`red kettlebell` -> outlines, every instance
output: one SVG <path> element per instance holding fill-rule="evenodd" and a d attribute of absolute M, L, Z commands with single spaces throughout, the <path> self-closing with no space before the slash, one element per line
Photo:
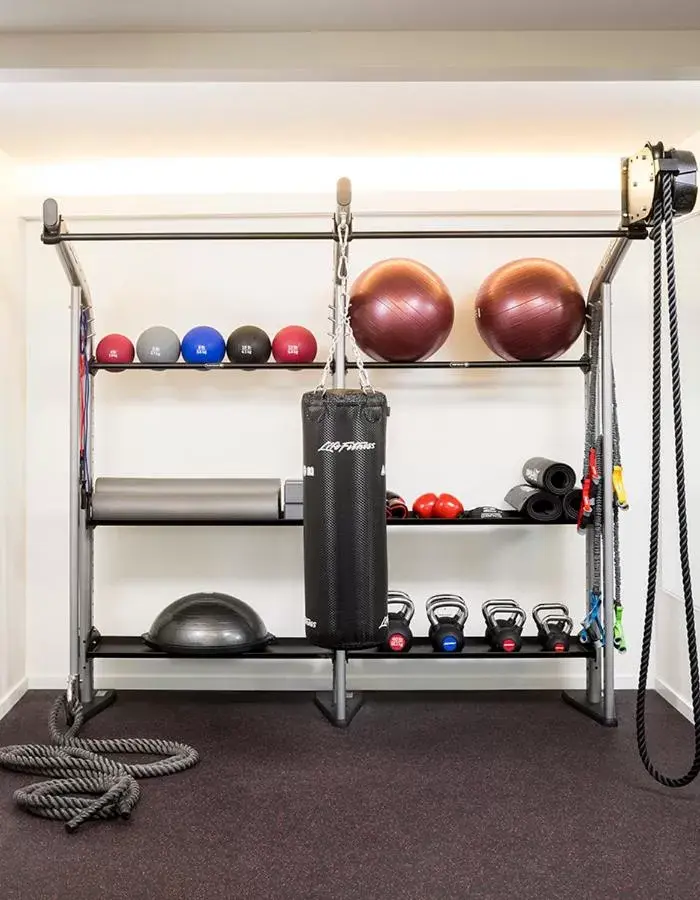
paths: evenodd
<path fill-rule="evenodd" d="M 414 501 L 412 509 L 416 517 L 423 519 L 428 519 L 433 517 L 436 503 L 438 499 L 437 495 L 433 493 L 426 493 L 421 495 Z"/>
<path fill-rule="evenodd" d="M 459 517 L 464 511 L 464 507 L 458 498 L 450 494 L 444 493 L 439 495 L 434 505 L 433 513 L 433 517 L 445 519 L 454 519 Z"/>

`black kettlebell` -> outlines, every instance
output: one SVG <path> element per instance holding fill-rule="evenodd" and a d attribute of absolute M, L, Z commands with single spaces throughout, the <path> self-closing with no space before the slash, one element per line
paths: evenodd
<path fill-rule="evenodd" d="M 559 653 L 569 652 L 570 642 L 570 636 L 573 629 L 573 621 L 569 614 L 569 608 L 563 604 L 540 604 L 533 608 L 532 614 L 537 627 L 538 637 L 544 650 Z"/>
<path fill-rule="evenodd" d="M 444 653 L 459 653 L 464 647 L 464 628 L 468 615 L 468 608 L 463 598 L 455 594 L 438 594 L 429 598 L 426 604 L 426 611 L 430 626 L 428 636 L 435 652 Z M 437 611 L 445 608 L 451 608 L 456 611 L 451 615 L 438 616 Z"/>
<path fill-rule="evenodd" d="M 408 594 L 402 591 L 388 591 L 388 628 L 386 638 L 380 649 L 385 652 L 405 653 L 410 650 L 413 639 L 410 623 L 415 611 L 415 606 Z"/>
<path fill-rule="evenodd" d="M 526 621 L 526 615 L 523 609 L 514 601 L 510 599 L 487 600 L 482 606 L 482 611 L 486 624 L 486 638 L 494 651 L 510 653 L 519 652 L 522 646 L 522 630 Z"/>

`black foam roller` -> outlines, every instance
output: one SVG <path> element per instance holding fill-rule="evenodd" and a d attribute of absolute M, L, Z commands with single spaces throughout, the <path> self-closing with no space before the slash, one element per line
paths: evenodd
<path fill-rule="evenodd" d="M 386 638 L 388 585 L 385 458 L 387 407 L 386 397 L 379 392 L 367 393 L 357 390 L 339 389 L 306 393 L 302 398 L 304 483 L 304 551 L 306 634 L 311 643 L 330 649 L 353 649 L 381 645 Z"/>
<path fill-rule="evenodd" d="M 522 472 L 525 482 L 555 495 L 563 496 L 574 488 L 576 483 L 576 474 L 573 468 L 567 464 L 542 457 L 533 457 L 524 464 Z"/>
<path fill-rule="evenodd" d="M 531 485 L 526 484 L 513 487 L 505 497 L 505 502 L 512 506 L 525 517 L 535 522 L 549 523 L 559 520 L 562 514 L 562 503 L 561 498 Z"/>
<path fill-rule="evenodd" d="M 573 523 L 577 522 L 582 498 L 582 491 L 580 488 L 571 490 L 562 498 L 563 508 L 562 520 L 569 523 Z"/>

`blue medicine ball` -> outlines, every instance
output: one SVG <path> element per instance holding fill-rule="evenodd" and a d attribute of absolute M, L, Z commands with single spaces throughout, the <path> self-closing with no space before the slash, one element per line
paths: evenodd
<path fill-rule="evenodd" d="M 226 348 L 226 343 L 223 335 L 213 328 L 208 326 L 196 326 L 187 332 L 182 339 L 181 346 L 182 356 L 186 363 L 197 364 L 216 364 L 223 360 Z"/>

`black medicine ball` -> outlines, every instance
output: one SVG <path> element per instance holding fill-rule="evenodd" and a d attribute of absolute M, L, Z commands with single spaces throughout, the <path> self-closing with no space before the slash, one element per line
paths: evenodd
<path fill-rule="evenodd" d="M 259 327 L 251 325 L 245 325 L 234 330 L 228 338 L 226 347 L 228 359 L 233 363 L 244 363 L 261 364 L 268 361 L 271 353 L 271 342 L 269 336 Z"/>

